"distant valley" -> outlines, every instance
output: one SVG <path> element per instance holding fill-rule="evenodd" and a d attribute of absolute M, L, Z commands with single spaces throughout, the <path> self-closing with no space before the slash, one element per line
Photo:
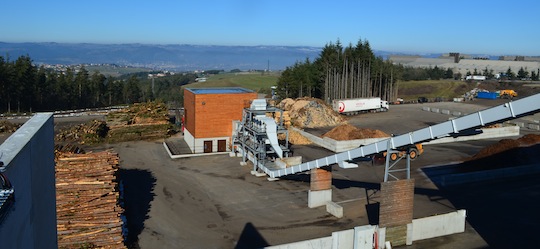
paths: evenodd
<path fill-rule="evenodd" d="M 168 45 L 150 44 L 127 44 L 49 43 L 45 42 L 35 43 L 12 43 L 0 42 L 0 55 L 14 60 L 21 55 L 28 55 L 37 64 L 58 64 L 65 65 L 88 64 L 113 64 L 124 66 L 141 67 L 155 69 L 181 71 L 208 70 L 230 70 L 234 69 L 247 70 L 264 70 L 268 69 L 272 71 L 282 70 L 298 61 L 305 61 L 307 57 L 312 61 L 319 56 L 322 47 L 296 46 L 228 46 L 172 44 Z M 390 52 L 374 50 L 375 55 L 385 58 L 391 54 L 399 54 Z M 421 55 L 428 57 L 436 57 L 441 54 Z"/>

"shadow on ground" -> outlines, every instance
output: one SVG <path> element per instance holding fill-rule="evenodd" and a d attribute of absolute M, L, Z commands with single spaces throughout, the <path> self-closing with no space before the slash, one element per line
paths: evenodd
<path fill-rule="evenodd" d="M 538 224 L 540 220 L 540 183 L 540 163 L 537 158 L 540 145 L 514 149 L 485 158 L 460 164 L 448 165 L 422 169 L 426 174 L 438 187 L 443 195 L 458 209 L 467 209 L 467 220 L 492 248 L 537 248 L 538 235 L 540 231 Z"/>
<path fill-rule="evenodd" d="M 236 249 L 242 249 L 261 248 L 269 246 L 269 245 L 262 235 L 258 232 L 257 228 L 251 223 L 250 222 L 245 225 L 243 230 L 238 240 L 238 242 L 235 248 Z"/>
<path fill-rule="evenodd" d="M 123 199 L 124 215 L 127 221 L 127 237 L 125 238 L 127 247 L 133 249 L 139 249 L 138 238 L 144 227 L 144 222 L 148 217 L 151 202 L 154 198 L 155 194 L 153 192 L 156 180 L 150 172 L 145 170 L 127 169 L 120 169 L 118 175 L 119 180 L 123 189 L 122 195 Z"/>

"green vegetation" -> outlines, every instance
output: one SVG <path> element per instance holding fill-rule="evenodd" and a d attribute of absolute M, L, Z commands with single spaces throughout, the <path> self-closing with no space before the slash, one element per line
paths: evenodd
<path fill-rule="evenodd" d="M 153 70 L 147 68 L 127 67 L 123 67 L 111 65 L 88 65 L 84 67 L 90 72 L 94 72 L 96 71 L 106 76 L 119 77 L 123 75 L 137 73 L 142 72 L 149 73 Z"/>
<path fill-rule="evenodd" d="M 413 100 L 417 100 L 418 97 L 435 98 L 439 97 L 443 99 L 450 99 L 462 96 L 466 92 L 477 86 L 476 84 L 468 83 L 463 81 L 449 80 L 424 80 L 422 81 L 402 81 L 398 82 L 398 97 L 402 98 L 406 101 Z"/>
<path fill-rule="evenodd" d="M 276 85 L 278 78 L 281 74 L 275 73 L 248 72 L 250 73 L 225 73 L 214 75 L 207 77 L 207 82 L 198 82 L 186 85 L 186 87 L 196 88 L 209 87 L 242 87 L 256 91 L 266 93 L 270 91 L 270 87 Z"/>

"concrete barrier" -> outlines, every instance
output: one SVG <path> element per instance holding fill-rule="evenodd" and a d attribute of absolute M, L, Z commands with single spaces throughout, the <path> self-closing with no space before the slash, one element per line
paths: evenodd
<path fill-rule="evenodd" d="M 529 124 L 528 127 L 530 129 L 536 130 L 540 130 L 540 125 L 536 124 Z"/>
<path fill-rule="evenodd" d="M 439 110 L 439 108 L 431 108 L 431 112 L 437 113 L 441 112 Z"/>
<path fill-rule="evenodd" d="M 304 241 L 296 242 L 285 244 L 273 246 L 265 247 L 267 249 L 332 249 L 333 237 L 329 236 L 330 237 L 326 237 L 308 240 Z"/>
<path fill-rule="evenodd" d="M 458 111 L 453 111 L 452 114 L 452 116 L 454 116 L 458 117 L 462 115 L 462 113 Z"/>
<path fill-rule="evenodd" d="M 458 211 L 446 214 L 423 218 L 413 220 L 412 227 L 412 240 L 414 241 L 438 237 L 452 234 L 464 232 L 465 230 L 465 226 L 466 210 L 458 210 Z"/>
<path fill-rule="evenodd" d="M 425 106 L 421 108 L 423 109 L 422 110 L 430 112 L 428 111 L 430 111 L 430 107 Z"/>
<path fill-rule="evenodd" d="M 456 142 L 465 141 L 476 140 L 496 138 L 514 136 L 520 136 L 520 130 L 519 126 L 505 126 L 507 127 L 493 128 L 489 128 L 481 129 L 482 133 L 475 135 L 455 137 L 447 137 L 441 138 L 427 142 L 423 143 L 425 145 L 436 144 Z"/>
<path fill-rule="evenodd" d="M 326 211 L 334 216 L 338 218 L 342 218 L 343 216 L 343 207 L 338 204 L 334 202 L 331 201 L 326 203 Z"/>
<path fill-rule="evenodd" d="M 322 206 L 326 206 L 326 204 L 332 200 L 332 192 L 331 188 L 326 190 L 319 190 L 315 191 L 309 190 L 308 193 L 308 206 L 309 208 L 313 208 Z"/>
<path fill-rule="evenodd" d="M 443 114 L 450 115 L 450 111 L 448 110 L 442 110 L 441 113 Z"/>

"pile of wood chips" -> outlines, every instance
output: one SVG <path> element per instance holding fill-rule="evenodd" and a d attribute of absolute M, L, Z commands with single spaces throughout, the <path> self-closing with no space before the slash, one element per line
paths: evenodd
<path fill-rule="evenodd" d="M 293 126 L 300 128 L 314 128 L 332 126 L 345 122 L 345 118 L 341 115 L 333 110 L 332 107 L 321 100 L 316 98 L 299 98 L 295 100 L 288 98 L 283 100 L 278 104 L 278 108 L 287 111 Z"/>
<path fill-rule="evenodd" d="M 379 130 L 364 128 L 358 128 L 349 124 L 344 124 L 334 128 L 321 136 L 324 137 L 328 137 L 338 141 L 347 140 L 361 139 L 372 138 L 379 138 L 389 137 L 391 136 Z"/>
<path fill-rule="evenodd" d="M 503 139 L 496 143 L 488 146 L 482 149 L 475 155 L 468 160 L 474 160 L 487 157 L 496 154 L 515 148 L 525 146 L 529 146 L 534 145 L 540 143 L 540 135 L 536 134 L 528 134 L 516 139 Z"/>
<path fill-rule="evenodd" d="M 118 169 L 119 158 L 117 154 L 110 151 L 105 151 L 85 154 L 78 154 L 58 152 L 56 156 L 56 175 L 57 217 L 58 243 L 59 248 L 125 248 L 122 230 L 123 222 L 120 216 L 123 210 L 118 204 L 119 196 L 115 174 Z"/>

